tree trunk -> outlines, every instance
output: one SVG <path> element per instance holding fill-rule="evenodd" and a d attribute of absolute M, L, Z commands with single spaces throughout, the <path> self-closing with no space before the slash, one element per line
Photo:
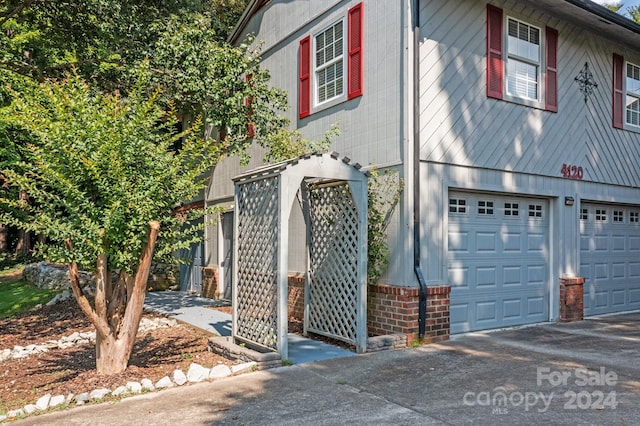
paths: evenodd
<path fill-rule="evenodd" d="M 31 233 L 20 228 L 19 235 L 17 245 L 15 251 L 16 256 L 22 255 L 26 256 L 30 253 L 31 249 Z M 26 191 L 20 191 L 19 196 L 19 200 L 24 201 L 28 204 L 29 202 L 29 197 Z"/>
<path fill-rule="evenodd" d="M 4 253 L 8 251 L 9 250 L 8 237 L 8 230 L 9 232 L 8 226 L 1 224 L 0 225 L 0 253 Z"/>
<path fill-rule="evenodd" d="M 120 373 L 126 370 L 130 356 L 132 348 L 129 348 L 124 339 L 117 339 L 111 334 L 105 337 L 101 337 L 99 333 L 96 333 L 96 365 L 97 373 L 107 375 Z"/>
<path fill-rule="evenodd" d="M 133 348 L 142 314 L 146 292 L 146 286 L 159 228 L 159 222 L 150 222 L 150 228 L 147 239 L 147 243 L 143 250 L 135 276 L 131 293 L 126 301 L 126 306 L 123 317 L 118 317 L 119 321 L 115 324 L 111 320 L 115 319 L 109 315 L 107 305 L 118 303 L 118 294 L 106 291 L 105 281 L 111 279 L 110 274 L 106 274 L 106 256 L 100 255 L 98 261 L 98 270 L 96 286 L 96 316 L 100 318 L 100 323 L 107 323 L 109 332 L 101 335 L 99 328 L 96 334 L 96 365 L 98 374 L 110 375 L 122 373 L 126 370 Z M 111 293 L 111 300 L 106 304 L 105 295 Z"/>

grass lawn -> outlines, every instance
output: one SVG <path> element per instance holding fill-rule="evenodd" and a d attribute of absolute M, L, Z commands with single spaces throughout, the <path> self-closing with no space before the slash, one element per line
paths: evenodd
<path fill-rule="evenodd" d="M 51 299 L 59 291 L 40 289 L 29 284 L 22 280 L 21 275 L 21 270 L 9 270 L 0 272 L 0 318 L 13 315 L 14 314 L 29 309 L 38 304 L 45 303 Z"/>

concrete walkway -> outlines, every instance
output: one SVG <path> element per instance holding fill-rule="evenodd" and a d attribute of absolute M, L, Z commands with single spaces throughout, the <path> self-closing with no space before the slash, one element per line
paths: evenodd
<path fill-rule="evenodd" d="M 397 425 L 640 425 L 640 313 L 582 321 L 572 324 L 555 324 L 462 336 L 448 342 L 401 350 L 380 352 L 274 369 L 128 398 L 114 404 L 90 405 L 17 421 L 15 425 L 137 425 L 142 423 L 157 425 Z"/>
<path fill-rule="evenodd" d="M 211 308 L 215 306 L 229 306 L 229 302 L 199 297 L 186 292 L 174 291 L 165 291 L 161 292 L 149 292 L 145 299 L 145 307 L 152 310 L 221 336 L 232 336 L 232 324 L 231 315 Z M 305 363 L 355 355 L 353 352 L 315 340 L 306 338 L 289 332 L 288 342 L 289 361 L 293 364 Z"/>

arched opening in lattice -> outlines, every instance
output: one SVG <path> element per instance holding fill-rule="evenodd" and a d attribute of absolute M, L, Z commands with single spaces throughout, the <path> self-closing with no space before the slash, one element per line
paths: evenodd
<path fill-rule="evenodd" d="M 353 344 L 358 352 L 365 352 L 367 339 L 366 316 L 367 221 L 367 173 L 360 171 L 360 166 L 333 153 L 309 155 L 285 162 L 252 170 L 235 178 L 235 245 L 233 291 L 233 336 L 236 341 L 246 343 L 256 347 L 279 352 L 283 360 L 288 358 L 288 285 L 289 219 L 294 202 L 299 202 L 305 220 L 307 257 L 305 281 L 304 331 L 326 336 Z"/>

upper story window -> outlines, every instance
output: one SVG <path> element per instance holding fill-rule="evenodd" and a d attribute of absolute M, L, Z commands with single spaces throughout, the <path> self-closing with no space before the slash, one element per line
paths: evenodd
<path fill-rule="evenodd" d="M 640 67 L 631 63 L 627 63 L 626 84 L 626 122 L 627 124 L 640 127 Z"/>
<path fill-rule="evenodd" d="M 504 18 L 503 10 L 492 5 L 487 4 L 487 55 L 486 59 L 487 97 L 505 100 L 554 112 L 558 112 L 558 94 L 557 63 L 558 31 L 549 27 L 541 28 L 527 22 L 511 17 Z"/>
<path fill-rule="evenodd" d="M 507 61 L 507 93 L 513 96 L 526 99 L 535 100 L 539 100 L 538 90 L 540 78 L 540 68 L 541 64 L 540 55 L 540 29 L 512 18 L 508 18 L 508 27 L 507 50 L 508 54 Z"/>
<path fill-rule="evenodd" d="M 640 66 L 630 62 L 627 62 L 623 56 L 614 53 L 613 58 L 612 113 L 612 125 L 614 128 L 640 131 Z"/>
<path fill-rule="evenodd" d="M 300 40 L 299 48 L 298 99 L 298 112 L 301 119 L 307 117 L 313 113 L 347 99 L 352 99 L 363 94 L 364 71 L 363 54 L 363 16 L 364 10 L 363 1 L 348 9 L 345 17 L 312 35 L 308 35 Z"/>
<path fill-rule="evenodd" d="M 344 95 L 344 42 L 344 28 L 343 21 L 339 21 L 334 25 L 319 34 L 315 38 L 315 55 L 316 95 L 317 103 L 321 103 Z"/>

